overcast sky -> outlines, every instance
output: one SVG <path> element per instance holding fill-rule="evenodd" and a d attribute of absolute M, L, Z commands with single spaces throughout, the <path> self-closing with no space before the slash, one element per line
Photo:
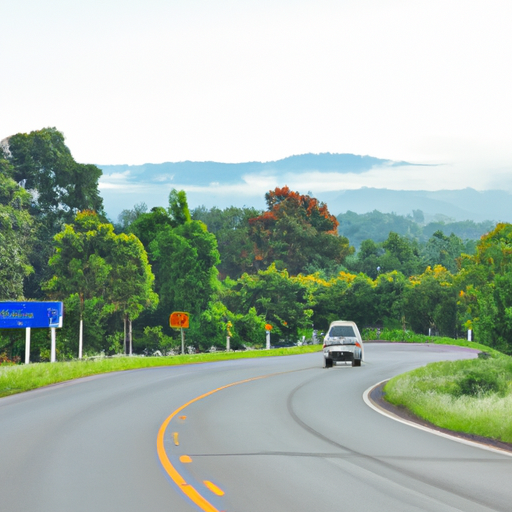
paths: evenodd
<path fill-rule="evenodd" d="M 361 177 L 351 176 L 347 187 L 387 185 L 391 188 L 512 188 L 512 2 L 508 0 L 24 0 L 0 0 L 0 138 L 52 126 L 63 132 L 75 159 L 82 163 L 109 164 L 136 164 L 186 160 L 231 162 L 268 161 L 308 152 L 352 153 L 417 163 L 439 163 L 440 167 L 412 168 L 399 174 L 374 173 Z"/>

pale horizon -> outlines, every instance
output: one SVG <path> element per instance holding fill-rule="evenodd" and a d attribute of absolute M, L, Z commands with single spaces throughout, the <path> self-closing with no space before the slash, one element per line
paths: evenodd
<path fill-rule="evenodd" d="M 512 3 L 504 0 L 481 1 L 327 0 L 258 0 L 236 1 L 176 0 L 92 0 L 86 3 L 70 0 L 3 0 L 0 21 L 0 47 L 2 51 L 0 138 L 53 126 L 62 132 L 76 161 L 104 165 L 196 161 L 232 163 L 275 160 L 306 153 L 347 153 L 421 164 L 436 164 L 435 168 L 377 172 L 337 179 L 337 186 L 436 190 L 462 188 L 512 190 L 512 68 Z"/>

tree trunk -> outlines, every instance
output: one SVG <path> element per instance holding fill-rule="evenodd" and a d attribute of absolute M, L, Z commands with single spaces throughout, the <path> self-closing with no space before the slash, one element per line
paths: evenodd
<path fill-rule="evenodd" d="M 131 357 L 132 353 L 132 321 L 128 316 L 128 325 L 129 329 L 128 330 L 129 348 L 129 353 Z"/>
<path fill-rule="evenodd" d="M 124 319 L 124 341 L 123 350 L 125 355 L 128 355 L 127 336 L 127 314 L 125 314 Z"/>

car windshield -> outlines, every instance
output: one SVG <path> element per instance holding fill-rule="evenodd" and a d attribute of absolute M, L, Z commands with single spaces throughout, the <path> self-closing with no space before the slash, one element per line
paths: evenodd
<path fill-rule="evenodd" d="M 331 328 L 329 333 L 329 337 L 356 337 L 353 327 L 349 325 L 336 325 Z"/>

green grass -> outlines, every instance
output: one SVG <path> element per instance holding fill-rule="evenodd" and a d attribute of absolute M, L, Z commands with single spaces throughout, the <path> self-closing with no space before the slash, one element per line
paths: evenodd
<path fill-rule="evenodd" d="M 127 357 L 97 358 L 79 361 L 48 363 L 37 363 L 25 365 L 0 366 L 0 397 L 6 396 L 30 390 L 57 383 L 88 376 L 111 372 L 153 367 L 181 365 L 237 359 L 292 355 L 321 351 L 321 346 L 315 345 L 307 345 L 298 347 L 282 348 L 267 350 L 249 350 L 241 352 L 227 352 L 205 353 L 189 355 L 180 355 L 165 357 Z"/>
<path fill-rule="evenodd" d="M 478 435 L 506 442 L 512 443 L 512 367 L 512 358 L 502 355 L 485 359 L 481 358 L 477 359 L 431 363 L 426 366 L 392 378 L 385 386 L 385 398 L 394 405 L 404 406 L 416 415 L 440 427 L 455 431 Z"/>

